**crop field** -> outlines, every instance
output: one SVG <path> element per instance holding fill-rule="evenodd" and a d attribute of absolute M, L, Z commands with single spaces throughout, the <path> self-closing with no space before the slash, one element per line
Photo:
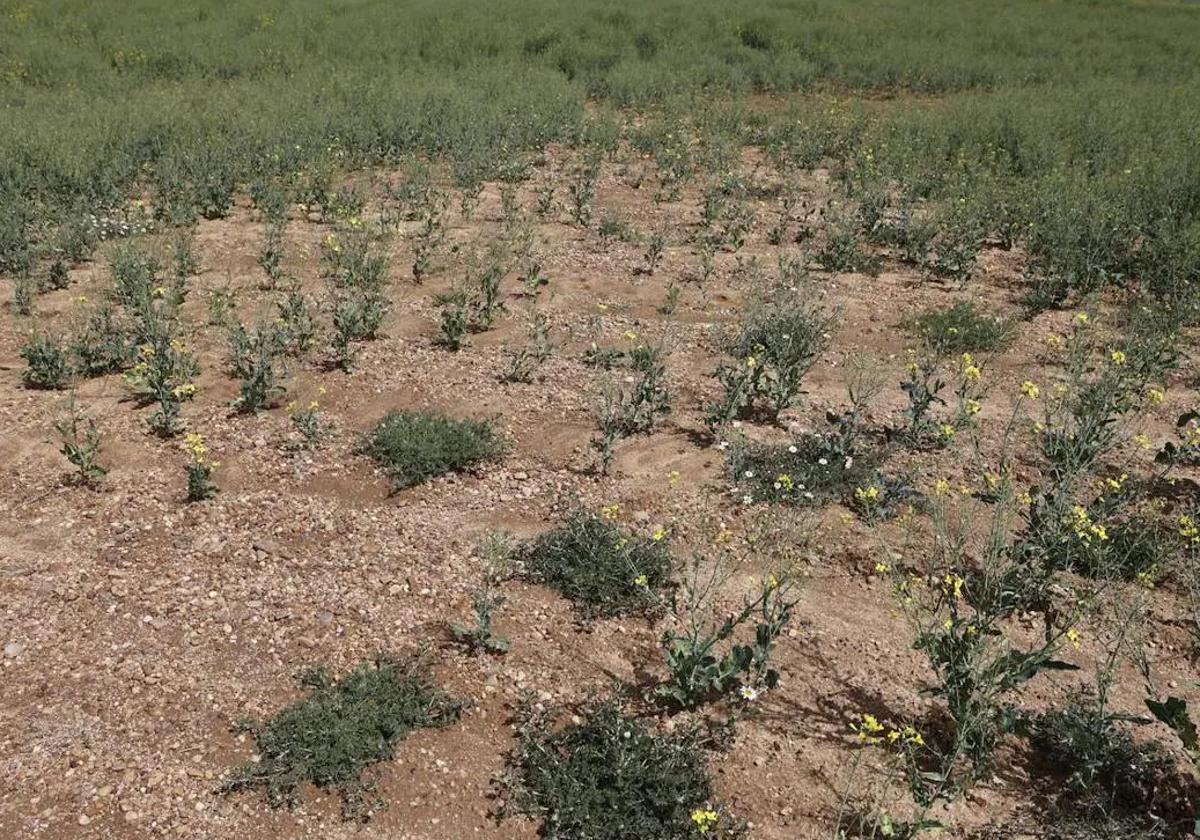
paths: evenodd
<path fill-rule="evenodd" d="M 1183 840 L 1200 828 L 1200 3 L 1102 0 L 753 0 L 743 3 L 611 0 L 193 0 L 0 0 L 0 838 L 703 840 Z"/>

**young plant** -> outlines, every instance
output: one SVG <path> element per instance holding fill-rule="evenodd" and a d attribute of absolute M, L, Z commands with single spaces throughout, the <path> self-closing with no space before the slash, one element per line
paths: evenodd
<path fill-rule="evenodd" d="M 69 408 L 69 418 L 55 425 L 62 442 L 61 452 L 76 469 L 79 483 L 88 486 L 96 487 L 109 470 L 98 462 L 101 445 L 101 436 L 93 418 L 78 410 L 72 398 Z"/>
<path fill-rule="evenodd" d="M 715 616 L 722 607 L 718 602 L 731 575 L 730 568 L 724 557 L 695 554 L 680 586 L 669 594 L 670 609 L 674 617 L 673 628 L 664 632 L 659 643 L 669 676 L 654 690 L 659 698 L 677 707 L 692 708 L 740 688 L 742 697 L 749 698 L 761 690 L 775 688 L 779 675 L 770 665 L 772 651 L 776 640 L 786 627 L 799 597 L 795 579 L 782 572 L 769 574 L 756 585 L 754 592 L 745 596 L 741 608 L 727 613 L 722 621 Z M 753 624 L 750 642 L 739 638 L 740 628 Z"/>
<path fill-rule="evenodd" d="M 208 457 L 208 450 L 204 439 L 199 433 L 189 433 L 185 439 L 185 445 L 191 458 L 186 468 L 186 498 L 188 502 L 193 503 L 207 500 L 215 496 L 218 490 L 212 480 L 212 473 L 219 466 L 219 462 L 211 461 Z"/>

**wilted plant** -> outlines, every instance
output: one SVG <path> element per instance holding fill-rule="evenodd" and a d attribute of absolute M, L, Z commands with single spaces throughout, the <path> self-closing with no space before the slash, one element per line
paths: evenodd
<path fill-rule="evenodd" d="M 477 551 L 484 563 L 484 568 L 481 583 L 471 594 L 471 618 L 469 624 L 451 622 L 450 631 L 455 640 L 472 651 L 481 651 L 494 654 L 501 654 L 509 651 L 510 643 L 508 638 L 496 632 L 493 626 L 493 615 L 505 604 L 505 597 L 498 589 L 499 584 L 509 573 L 512 550 L 506 535 L 499 531 L 490 535 L 482 542 Z"/>
<path fill-rule="evenodd" d="M 569 205 L 572 217 L 577 225 L 584 227 L 590 226 L 592 212 L 592 202 L 595 196 L 596 185 L 599 174 L 599 160 L 588 159 L 577 166 L 568 185 Z"/>
<path fill-rule="evenodd" d="M 506 349 L 505 354 L 508 363 L 501 375 L 501 381 L 509 383 L 529 383 L 536 372 L 555 352 L 555 347 L 550 338 L 550 325 L 548 315 L 539 312 L 532 315 L 528 329 L 528 343 L 514 349 Z"/>

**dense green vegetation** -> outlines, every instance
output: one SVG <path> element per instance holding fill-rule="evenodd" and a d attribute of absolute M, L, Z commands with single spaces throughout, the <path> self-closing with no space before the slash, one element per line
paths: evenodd
<path fill-rule="evenodd" d="M 448 159 L 460 184 L 497 176 L 521 178 L 527 153 L 557 139 L 605 148 L 626 123 L 616 109 L 633 107 L 656 117 L 627 134 L 686 179 L 744 142 L 764 145 L 782 166 L 833 163 L 852 187 L 897 186 L 906 200 L 939 199 L 938 227 L 966 243 L 989 236 L 1026 243 L 1044 280 L 1041 301 L 1052 304 L 1068 291 L 1133 276 L 1165 290 L 1195 280 L 1200 262 L 1200 118 L 1200 9 L 1186 4 L 1094 2 L 939 3 L 790 0 L 748 9 L 707 2 L 636 4 L 510 0 L 484 5 L 461 2 L 202 2 L 187 3 L 0 2 L 0 267 L 19 274 L 41 255 L 86 250 L 84 218 L 91 213 L 120 216 L 131 189 L 149 195 L 156 215 L 171 220 L 224 213 L 236 191 L 265 176 L 287 177 L 299 192 L 322 192 L 333 170 L 421 153 Z M 784 107 L 737 95 L 748 93 L 788 95 Z"/>

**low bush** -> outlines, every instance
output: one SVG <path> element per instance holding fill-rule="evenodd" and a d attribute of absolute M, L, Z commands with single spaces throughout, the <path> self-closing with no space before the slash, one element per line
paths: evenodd
<path fill-rule="evenodd" d="M 1011 320 L 985 315 L 978 311 L 972 303 L 961 301 L 948 308 L 926 310 L 906 323 L 904 327 L 923 340 L 931 352 L 940 357 L 970 353 L 998 351 L 1011 341 L 1015 333 L 1015 323 Z"/>
<path fill-rule="evenodd" d="M 346 817 L 366 818 L 382 804 L 366 800 L 373 786 L 361 777 L 369 766 L 392 758 L 394 746 L 418 728 L 445 726 L 456 719 L 464 705 L 430 684 L 418 660 L 379 659 L 364 663 L 338 681 L 322 667 L 303 674 L 301 684 L 311 692 L 263 723 L 246 722 L 242 727 L 254 735 L 259 757 L 240 768 L 224 783 L 225 792 L 263 788 L 272 807 L 295 804 L 298 786 L 306 782 L 340 793 Z"/>
<path fill-rule="evenodd" d="M 559 591 L 571 600 L 587 616 L 611 616 L 646 610 L 656 603 L 655 592 L 667 583 L 671 565 L 671 558 L 663 531 L 659 531 L 647 539 L 627 533 L 613 521 L 591 513 L 576 511 L 561 526 L 543 534 L 525 545 L 518 555 L 526 570 L 533 578 Z"/>
<path fill-rule="evenodd" d="M 542 836 L 556 840 L 626 840 L 630 838 L 653 838 L 657 840 L 694 840 L 698 836 L 728 839 L 743 836 L 744 830 L 721 809 L 711 806 L 712 788 L 698 738 L 694 734 L 656 735 L 640 722 L 626 715 L 614 701 L 605 701 L 584 710 L 581 722 L 560 729 L 545 715 L 534 716 L 522 724 L 512 764 L 513 810 L 542 817 Z"/>
<path fill-rule="evenodd" d="M 392 480 L 394 491 L 421 484 L 431 478 L 499 456 L 508 448 L 505 441 L 497 435 L 488 421 L 459 420 L 424 411 L 392 410 L 376 425 L 363 444 L 363 451 L 377 462 Z"/>

